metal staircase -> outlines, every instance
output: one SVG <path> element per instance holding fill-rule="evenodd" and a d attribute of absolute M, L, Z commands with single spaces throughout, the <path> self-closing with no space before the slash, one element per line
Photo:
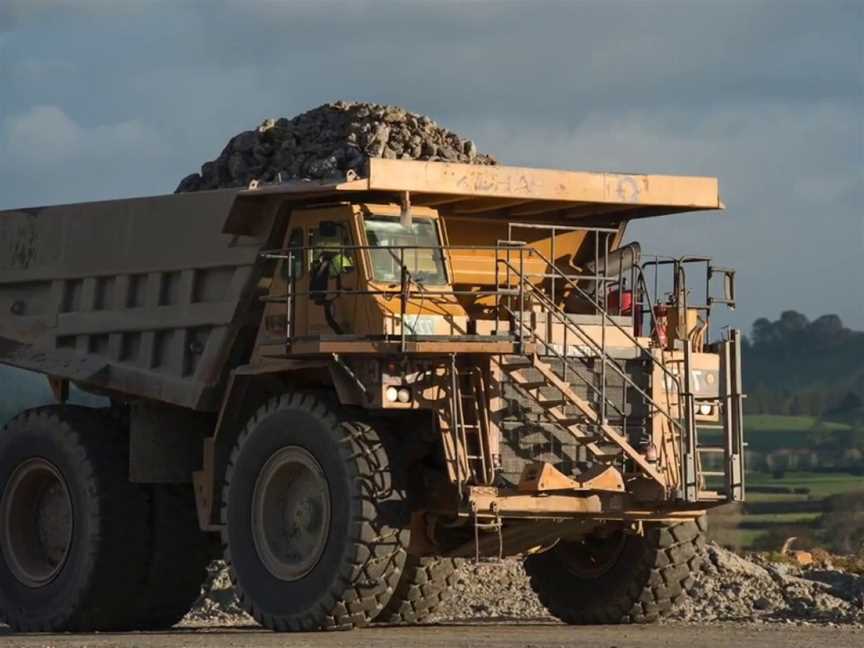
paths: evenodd
<path fill-rule="evenodd" d="M 725 384 L 718 406 L 723 412 L 724 443 L 720 446 L 700 444 L 695 418 L 694 397 L 690 386 L 689 349 L 684 349 L 683 370 L 674 373 L 663 359 L 620 324 L 595 300 L 537 250 L 529 252 L 545 261 L 550 277 L 593 303 L 600 320 L 602 334 L 599 342 L 557 305 L 543 289 L 527 279 L 521 255 L 517 265 L 509 254 L 497 261 L 506 267 L 497 306 L 509 319 L 511 330 L 520 341 L 533 343 L 539 353 L 522 356 L 499 357 L 495 362 L 499 370 L 521 392 L 536 404 L 544 419 L 567 431 L 574 440 L 585 448 L 595 463 L 620 466 L 626 472 L 639 472 L 667 489 L 672 497 L 690 502 L 726 500 L 735 502 L 743 497 L 743 456 L 740 425 L 740 386 L 729 379 L 740 374 L 732 371 L 739 342 L 736 335 L 724 344 Z M 633 430 L 628 430 L 627 392 L 632 392 L 651 416 L 660 417 L 680 461 L 667 461 L 665 466 L 659 468 L 656 455 L 650 459 L 644 448 L 652 440 L 647 429 L 634 444 Z M 612 355 L 606 345 L 607 330 L 624 335 L 653 373 L 658 373 L 667 384 L 668 402 L 658 402 L 628 374 L 621 360 Z M 546 336 L 537 334 L 534 320 L 539 311 L 547 322 L 560 327 L 586 352 L 570 354 L 566 343 L 561 350 Z M 721 471 L 702 471 L 703 455 L 722 453 L 724 465 Z M 623 402 L 617 404 L 609 395 L 609 377 L 616 377 L 622 384 Z M 706 478 L 722 478 L 724 483 L 718 490 L 706 489 Z M 571 381 L 577 381 L 589 397 L 581 397 Z M 599 383 L 586 378 L 586 369 Z"/>
<path fill-rule="evenodd" d="M 541 406 L 547 420 L 567 430 L 577 442 L 583 445 L 600 464 L 614 462 L 624 456 L 631 460 L 646 474 L 659 482 L 663 483 L 654 466 L 634 447 L 620 430 L 604 421 L 593 405 L 578 395 L 571 385 L 556 374 L 549 363 L 545 362 L 536 354 L 527 357 L 503 358 L 497 360 L 498 365 L 517 387 Z M 525 374 L 528 368 L 537 370 L 542 376 L 541 380 L 532 379 Z M 550 398 L 543 394 L 544 388 L 554 388 L 560 396 Z"/>

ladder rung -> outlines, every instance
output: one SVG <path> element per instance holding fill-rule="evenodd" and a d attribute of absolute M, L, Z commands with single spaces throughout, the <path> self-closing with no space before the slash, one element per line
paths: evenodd
<path fill-rule="evenodd" d="M 697 495 L 697 500 L 720 500 L 725 498 L 725 495 L 717 491 L 699 491 Z"/>
<path fill-rule="evenodd" d="M 703 471 L 702 470 L 701 475 L 705 477 L 725 477 L 727 473 L 720 471 Z"/>
<path fill-rule="evenodd" d="M 726 449 L 722 447 L 709 446 L 707 447 L 701 447 L 697 448 L 697 452 L 716 453 L 725 453 Z"/>

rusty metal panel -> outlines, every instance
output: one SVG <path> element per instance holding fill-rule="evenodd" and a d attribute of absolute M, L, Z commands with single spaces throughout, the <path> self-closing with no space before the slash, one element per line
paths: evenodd
<path fill-rule="evenodd" d="M 0 213 L 0 362 L 75 381 L 85 386 L 164 401 L 192 408 L 215 409 L 218 387 L 236 334 L 246 321 L 258 278 L 256 270 L 260 250 L 267 245 L 279 198 L 254 202 L 256 222 L 245 235 L 224 233 L 223 227 L 238 204 L 238 191 L 229 190 L 6 211 Z"/>

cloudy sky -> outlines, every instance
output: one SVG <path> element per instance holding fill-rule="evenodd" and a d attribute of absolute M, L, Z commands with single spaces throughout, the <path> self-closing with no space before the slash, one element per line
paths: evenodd
<path fill-rule="evenodd" d="M 507 163 L 535 166 L 719 176 L 726 213 L 673 216 L 640 223 L 630 231 L 646 248 L 666 254 L 706 254 L 739 269 L 739 307 L 732 321 L 746 327 L 758 316 L 774 317 L 789 307 L 811 316 L 837 312 L 851 327 L 864 328 L 864 1 L 580 1 L 386 0 L 304 1 L 281 0 L 0 0 L 0 208 L 171 192 L 179 179 L 218 154 L 228 137 L 271 116 L 289 116 L 337 98 L 393 103 L 428 114 Z"/>

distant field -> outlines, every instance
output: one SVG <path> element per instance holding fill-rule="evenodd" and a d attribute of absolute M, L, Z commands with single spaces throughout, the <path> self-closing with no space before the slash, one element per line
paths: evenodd
<path fill-rule="evenodd" d="M 781 479 L 765 473 L 747 473 L 747 500 L 742 507 L 725 507 L 712 514 L 711 535 L 719 542 L 744 549 L 756 547 L 778 549 L 785 537 L 794 536 L 814 537 L 820 545 L 826 541 L 819 527 L 825 499 L 833 495 L 859 491 L 864 493 L 864 476 L 838 473 L 787 472 Z M 753 492 L 760 487 L 787 488 L 789 493 L 767 493 Z M 805 488 L 806 492 L 792 493 Z"/>
<path fill-rule="evenodd" d="M 786 472 L 782 478 L 776 479 L 767 474 L 755 473 L 748 474 L 748 486 L 783 486 L 791 489 L 802 488 L 809 489 L 809 497 L 805 495 L 797 496 L 780 496 L 781 501 L 792 501 L 792 499 L 822 499 L 832 495 L 846 493 L 851 491 L 864 490 L 864 476 L 845 473 L 830 473 Z M 771 494 L 751 493 L 748 496 L 748 501 L 764 501 L 778 497 Z"/>
<path fill-rule="evenodd" d="M 744 420 L 744 431 L 745 439 L 750 449 L 760 451 L 768 451 L 783 448 L 795 449 L 808 448 L 811 444 L 810 434 L 817 423 L 823 428 L 829 430 L 840 430 L 849 429 L 848 425 L 843 423 L 820 421 L 814 417 L 804 416 L 760 415 L 747 415 Z"/>

